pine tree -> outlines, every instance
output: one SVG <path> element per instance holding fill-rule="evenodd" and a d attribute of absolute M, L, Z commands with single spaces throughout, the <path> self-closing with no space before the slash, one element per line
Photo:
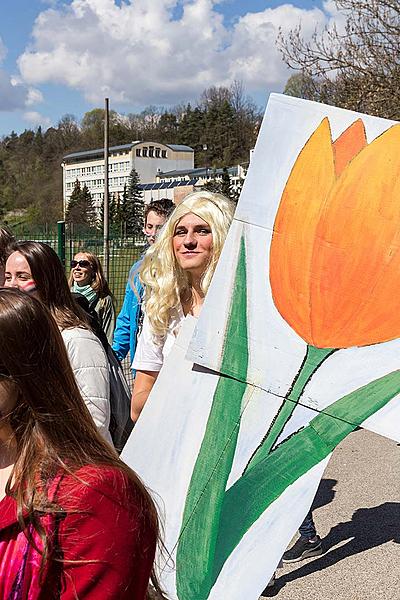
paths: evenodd
<path fill-rule="evenodd" d="M 232 189 L 231 182 L 229 174 L 227 167 L 223 167 L 222 173 L 221 184 L 221 193 L 226 196 L 226 197 L 231 199 L 232 197 Z"/>
<path fill-rule="evenodd" d="M 232 187 L 231 198 L 233 202 L 237 203 L 239 199 L 243 186 L 244 182 L 244 178 L 240 178 L 236 183 L 236 185 Z"/>
<path fill-rule="evenodd" d="M 82 189 L 79 180 L 76 180 L 73 191 L 70 197 L 66 213 L 66 222 L 83 225 L 91 227 L 95 226 L 96 222 L 96 215 L 91 194 L 85 184 Z"/>
<path fill-rule="evenodd" d="M 144 223 L 144 207 L 143 194 L 139 187 L 140 181 L 137 171 L 133 168 L 130 173 L 127 185 L 124 190 L 120 206 L 121 221 L 126 224 L 126 233 L 136 235 L 141 234 Z"/>
<path fill-rule="evenodd" d="M 213 172 L 213 176 L 204 184 L 203 189 L 212 192 L 216 193 L 220 193 L 224 195 L 228 198 L 236 202 L 237 202 L 236 194 L 231 183 L 230 175 L 226 166 L 222 170 L 222 176 L 217 178 L 216 171 Z"/>
<path fill-rule="evenodd" d="M 217 177 L 216 170 L 213 170 L 212 175 L 211 177 L 207 179 L 206 183 L 202 186 L 202 189 L 215 193 L 222 193 L 221 190 L 221 180 L 218 180 Z"/>
<path fill-rule="evenodd" d="M 108 208 L 109 222 L 109 229 L 110 233 L 118 235 L 120 232 L 120 224 L 121 218 L 119 214 L 119 202 L 120 202 L 118 193 L 111 193 L 109 196 Z M 98 222 L 99 228 L 103 229 L 104 223 L 104 198 L 100 208 L 100 213 Z"/>

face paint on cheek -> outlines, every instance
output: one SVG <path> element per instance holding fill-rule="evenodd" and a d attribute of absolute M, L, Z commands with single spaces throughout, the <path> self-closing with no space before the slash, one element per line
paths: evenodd
<path fill-rule="evenodd" d="M 21 283 L 20 283 L 18 287 L 24 292 L 28 294 L 31 294 L 37 290 L 37 288 L 36 284 L 34 280 L 28 280 L 28 281 Z"/>

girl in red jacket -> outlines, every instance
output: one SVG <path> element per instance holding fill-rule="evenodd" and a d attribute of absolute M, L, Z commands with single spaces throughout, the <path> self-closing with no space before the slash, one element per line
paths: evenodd
<path fill-rule="evenodd" d="M 0 598 L 10 600 L 141 600 L 145 599 L 158 537 L 158 521 L 155 507 L 147 491 L 134 472 L 121 462 L 113 449 L 99 434 L 81 397 L 57 325 L 46 308 L 37 300 L 17 290 L 3 288 L 0 292 Z M 159 589 L 155 577 L 152 584 Z"/>

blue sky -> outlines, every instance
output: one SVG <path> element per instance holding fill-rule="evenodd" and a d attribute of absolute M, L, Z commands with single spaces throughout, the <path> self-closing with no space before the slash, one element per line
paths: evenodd
<path fill-rule="evenodd" d="M 41 125 L 45 128 L 57 123 L 62 114 L 73 113 L 79 120 L 87 110 L 103 105 L 105 96 L 110 96 L 111 107 L 123 114 L 139 111 L 147 105 L 168 106 L 197 99 L 203 90 L 211 85 L 228 85 L 235 79 L 242 81 L 246 91 L 260 105 L 264 104 L 269 91 L 282 91 L 289 74 L 274 45 L 279 26 L 287 31 L 301 21 L 305 37 L 311 35 L 314 27 L 326 24 L 331 16 L 329 0 L 322 6 L 320 0 L 295 0 L 286 3 L 276 0 L 3 0 L 0 27 L 0 136 Z"/>

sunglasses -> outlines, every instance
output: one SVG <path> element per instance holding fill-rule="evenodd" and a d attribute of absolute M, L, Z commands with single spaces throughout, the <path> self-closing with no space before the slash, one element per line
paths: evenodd
<path fill-rule="evenodd" d="M 78 260 L 80 261 L 75 260 L 71 260 L 70 264 L 71 268 L 76 268 L 79 264 L 79 267 L 84 268 L 88 268 L 92 266 L 90 262 L 87 260 Z"/>

